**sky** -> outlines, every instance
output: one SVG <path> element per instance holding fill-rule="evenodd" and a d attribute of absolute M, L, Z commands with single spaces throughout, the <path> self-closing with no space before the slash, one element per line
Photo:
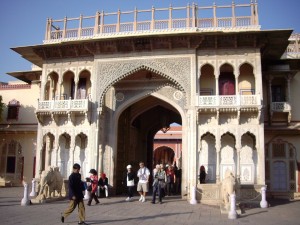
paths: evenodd
<path fill-rule="evenodd" d="M 45 36 L 46 22 L 46 18 L 63 19 L 65 16 L 70 17 L 79 17 L 81 14 L 85 16 L 93 16 L 97 11 L 116 12 L 119 8 L 122 12 L 132 10 L 136 7 L 139 9 L 149 9 L 153 6 L 156 8 L 167 7 L 171 4 L 175 7 L 185 6 L 194 2 L 200 6 L 211 6 L 214 2 L 218 5 L 226 5 L 231 4 L 232 0 L 196 0 L 192 1 L 184 0 L 0 0 L 0 25 L 1 29 L 0 36 L 0 81 L 5 82 L 15 80 L 14 78 L 6 74 L 7 72 L 18 71 L 26 71 L 31 70 L 31 63 L 24 59 L 18 54 L 11 50 L 12 47 L 35 45 L 42 44 Z M 300 33 L 300 0 L 257 0 L 258 4 L 259 21 L 262 30 L 285 29 L 292 29 L 296 33 Z M 234 0 L 236 4 L 248 3 L 252 0 Z"/>

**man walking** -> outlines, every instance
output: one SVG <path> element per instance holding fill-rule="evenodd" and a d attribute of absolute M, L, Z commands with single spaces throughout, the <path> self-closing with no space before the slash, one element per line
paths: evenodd
<path fill-rule="evenodd" d="M 83 193 L 83 183 L 81 180 L 81 174 L 79 173 L 80 169 L 80 165 L 76 163 L 73 166 L 73 171 L 71 175 L 69 177 L 69 185 L 68 183 L 69 189 L 69 199 L 70 201 L 69 206 L 62 215 L 61 218 L 61 222 L 64 223 L 65 218 L 71 214 L 73 212 L 77 205 L 78 205 L 79 220 L 78 224 L 88 224 L 84 222 L 85 220 L 85 209 L 83 199 L 84 198 Z"/>
<path fill-rule="evenodd" d="M 145 197 L 147 192 L 149 191 L 149 179 L 150 173 L 149 169 L 145 167 L 144 162 L 140 162 L 139 164 L 140 168 L 138 171 L 137 176 L 139 179 L 138 183 L 137 190 L 139 193 L 141 197 L 140 197 L 139 201 L 144 202 L 146 201 Z"/>

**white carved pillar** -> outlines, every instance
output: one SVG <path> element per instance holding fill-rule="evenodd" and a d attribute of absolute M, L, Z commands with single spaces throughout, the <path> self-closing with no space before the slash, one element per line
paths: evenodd
<path fill-rule="evenodd" d="M 239 95 L 238 84 L 238 76 L 235 76 L 235 95 Z"/>
<path fill-rule="evenodd" d="M 102 147 L 103 145 L 101 144 L 97 147 L 99 148 L 98 151 L 99 154 L 98 169 L 99 172 L 104 171 L 103 168 L 103 147 Z"/>
<path fill-rule="evenodd" d="M 55 151 L 56 151 L 55 164 L 57 167 L 58 165 L 58 159 L 60 147 L 58 146 Z"/>
<path fill-rule="evenodd" d="M 220 151 L 221 143 L 219 135 L 217 135 L 216 140 L 216 144 L 215 149 L 216 147 L 216 159 L 217 157 L 216 162 L 216 182 L 217 184 L 220 183 Z"/>
<path fill-rule="evenodd" d="M 257 139 L 256 146 L 258 157 L 258 167 L 257 178 L 258 184 L 265 185 L 265 150 L 264 145 L 265 147 L 264 138 L 264 128 L 262 124 L 261 126 L 259 126 Z"/>
<path fill-rule="evenodd" d="M 51 167 L 51 140 L 48 136 L 46 139 L 46 150 L 45 148 L 46 153 L 46 157 L 45 164 L 46 162 L 45 169 L 47 169 L 50 165 Z"/>
<path fill-rule="evenodd" d="M 216 93 L 216 96 L 220 95 L 219 94 L 219 77 L 216 77 L 215 80 L 216 84 L 215 85 L 216 92 L 215 90 Z"/>
<path fill-rule="evenodd" d="M 76 145 L 75 144 L 71 146 L 70 149 L 71 164 L 73 167 L 74 163 L 74 157 Z"/>
<path fill-rule="evenodd" d="M 76 80 L 75 83 L 75 88 L 74 95 L 74 99 L 78 99 L 78 80 Z M 79 97 L 82 98 L 82 96 Z"/>
<path fill-rule="evenodd" d="M 41 173 L 42 167 L 42 156 L 43 144 L 43 140 L 41 126 L 42 125 L 38 124 L 37 136 L 37 140 L 36 155 L 36 163 L 35 174 L 35 178 L 38 178 L 40 173 Z"/>
<path fill-rule="evenodd" d="M 237 146 L 236 148 L 237 154 L 237 162 L 236 163 L 237 167 L 236 170 L 237 168 L 237 172 L 236 176 L 239 183 L 240 183 L 240 158 L 241 146 Z"/>

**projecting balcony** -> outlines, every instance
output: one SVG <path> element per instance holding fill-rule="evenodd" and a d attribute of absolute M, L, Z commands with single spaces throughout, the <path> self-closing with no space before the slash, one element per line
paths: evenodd
<path fill-rule="evenodd" d="M 224 95 L 220 96 L 212 95 L 210 96 L 197 96 L 197 105 L 198 107 L 207 108 L 215 108 L 213 107 L 222 108 L 233 108 L 237 107 L 244 108 L 248 108 L 248 107 L 252 108 L 261 106 L 261 100 L 260 95 Z"/>
<path fill-rule="evenodd" d="M 63 124 L 69 123 L 74 125 L 75 124 L 81 124 L 88 123 L 90 119 L 89 110 L 90 103 L 89 99 L 76 99 L 74 100 L 70 99 L 68 100 L 58 100 L 42 101 L 38 101 L 38 106 L 36 112 L 37 119 L 42 125 L 46 121 L 49 121 L 49 118 L 53 121 L 58 125 L 62 121 L 64 121 Z"/>
<path fill-rule="evenodd" d="M 74 100 L 70 99 L 68 100 L 59 100 L 43 101 L 39 101 L 38 103 L 37 112 L 50 112 L 61 111 L 71 111 L 69 112 L 75 111 L 73 112 L 78 111 L 87 112 L 89 108 L 89 100 L 87 99 L 76 99 Z"/>
<path fill-rule="evenodd" d="M 270 123 L 271 125 L 274 119 L 274 114 L 286 114 L 287 116 L 287 124 L 290 124 L 291 122 L 291 108 L 292 108 L 289 102 L 272 102 L 271 105 L 270 114 L 271 112 L 271 119 Z"/>
<path fill-rule="evenodd" d="M 272 102 L 271 105 L 271 110 L 274 112 L 290 112 L 291 110 L 291 105 L 287 102 Z"/>

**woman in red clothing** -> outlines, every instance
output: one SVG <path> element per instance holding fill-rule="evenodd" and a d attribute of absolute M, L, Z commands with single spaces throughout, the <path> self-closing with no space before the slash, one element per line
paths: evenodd
<path fill-rule="evenodd" d="M 95 169 L 92 169 L 88 172 L 92 175 L 90 175 L 91 188 L 92 186 L 91 194 L 88 201 L 87 205 L 90 206 L 93 199 L 95 200 L 96 204 L 99 204 L 100 203 L 96 195 L 98 183 L 98 179 L 97 172 Z"/>

